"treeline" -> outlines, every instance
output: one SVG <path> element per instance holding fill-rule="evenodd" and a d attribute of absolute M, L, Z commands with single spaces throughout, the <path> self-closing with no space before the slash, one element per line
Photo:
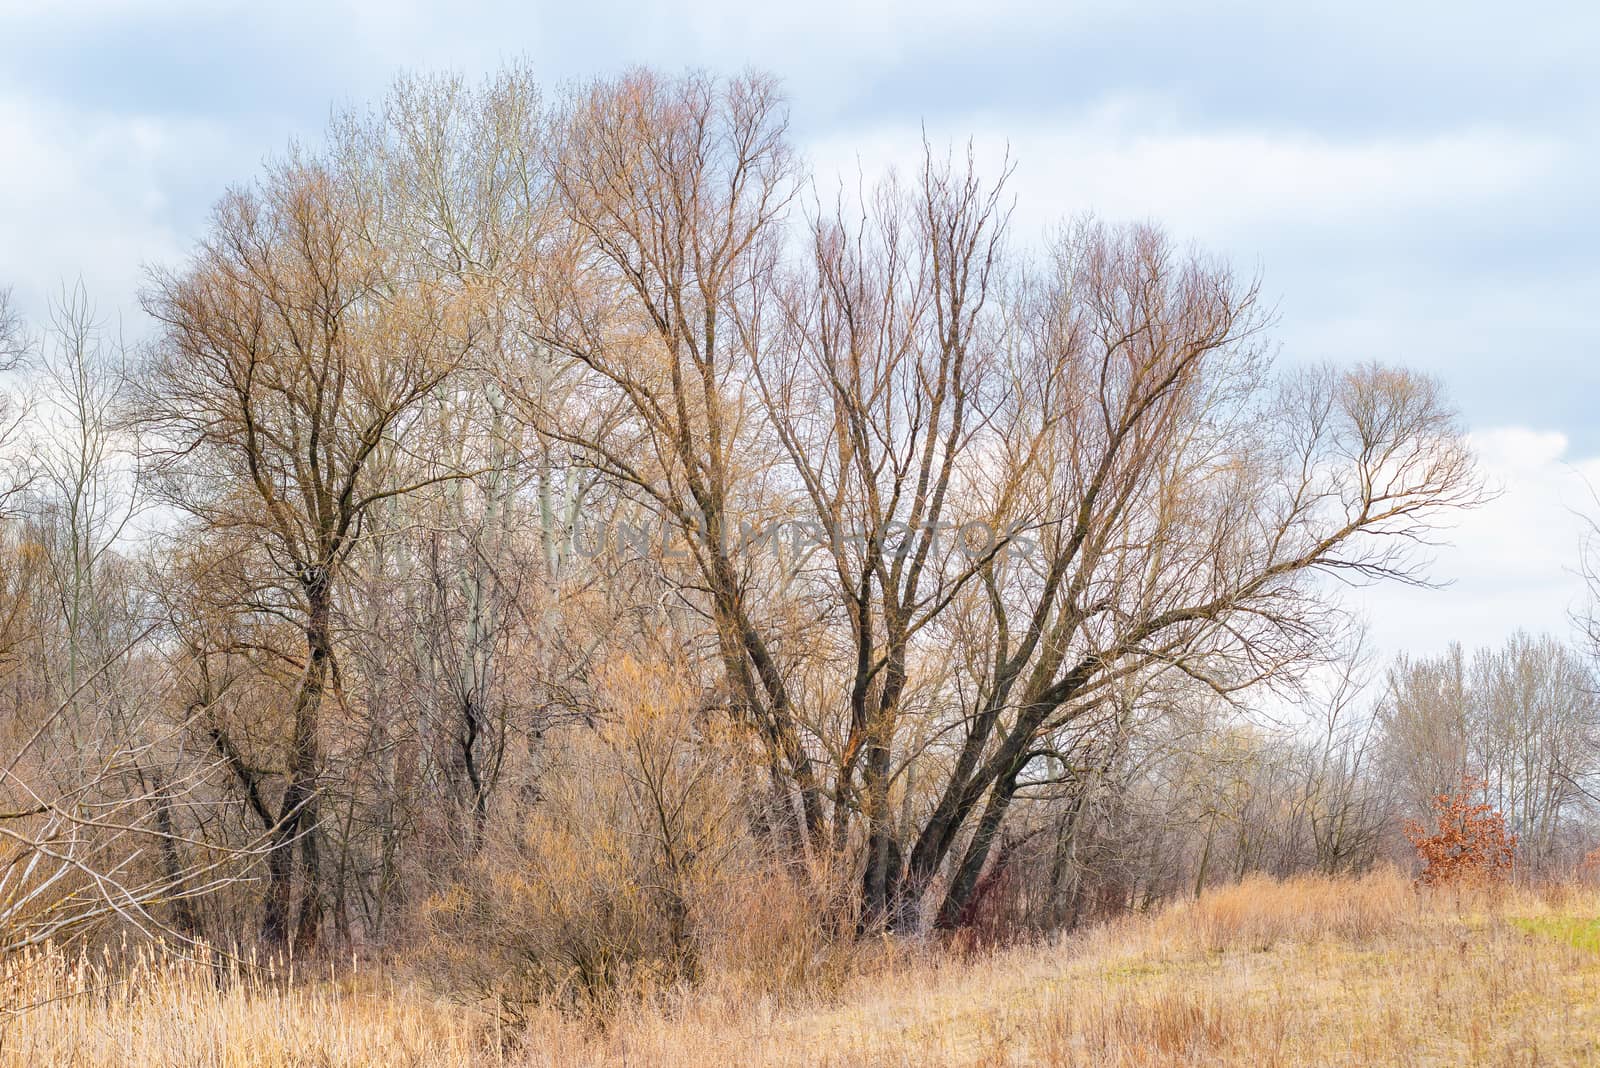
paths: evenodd
<path fill-rule="evenodd" d="M 1595 738 L 1587 668 L 1554 642 L 1520 638 L 1500 653 L 1398 664 L 1374 714 L 1336 592 L 1342 581 L 1422 581 L 1430 529 L 1483 495 L 1456 418 L 1433 380 L 1388 366 L 1277 369 L 1257 284 L 1151 228 L 1077 220 L 1045 235 L 1012 233 L 1007 176 L 930 145 L 914 170 L 866 187 L 807 172 L 772 80 L 632 73 L 546 97 L 524 70 L 472 85 L 447 76 L 402 79 L 380 108 L 340 115 L 322 147 L 299 146 L 224 197 L 187 261 L 152 270 L 142 295 L 149 340 L 125 347 L 74 290 L 36 330 L 8 317 L 7 358 L 24 366 L 5 455 L 14 460 L 0 589 L 6 698 L 0 816 L 0 943 L 11 948 L 115 917 L 156 934 L 314 949 L 439 936 L 489 968 L 530 969 L 539 982 L 602 985 L 630 967 L 692 970 L 777 913 L 821 942 L 880 929 L 1069 925 L 1254 870 L 1356 869 L 1395 845 L 1397 816 L 1468 771 L 1488 779 L 1536 865 L 1566 864 L 1581 848 Z M 1271 705 L 1307 721 L 1281 732 L 1242 712 Z"/>

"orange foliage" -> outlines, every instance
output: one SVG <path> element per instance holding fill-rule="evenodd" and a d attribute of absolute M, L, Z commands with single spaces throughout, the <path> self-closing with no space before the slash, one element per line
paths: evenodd
<path fill-rule="evenodd" d="M 1437 794 L 1432 803 L 1436 833 L 1429 834 L 1424 824 L 1414 820 L 1407 820 L 1403 830 L 1425 865 L 1418 881 L 1428 885 L 1486 884 L 1504 881 L 1511 873 L 1517 835 L 1507 835 L 1504 816 L 1487 803 L 1473 800 L 1487 785 L 1483 780 L 1464 775 L 1457 792 Z"/>

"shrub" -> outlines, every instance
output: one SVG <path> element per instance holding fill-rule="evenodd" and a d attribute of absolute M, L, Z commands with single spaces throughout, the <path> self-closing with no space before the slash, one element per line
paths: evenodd
<path fill-rule="evenodd" d="M 727 957 L 757 956 L 776 973 L 803 971 L 816 941 L 790 888 L 766 857 L 746 818 L 749 800 L 736 769 L 755 766 L 746 740 L 715 713 L 702 712 L 679 672 L 647 669 L 627 660 L 597 679 L 603 715 L 595 727 L 575 727 L 565 738 L 549 788 L 529 810 L 494 817 L 483 847 L 464 874 L 425 904 L 422 918 L 431 938 L 430 967 L 451 986 L 496 1000 L 516 1018 L 537 1002 L 602 1017 L 620 1001 L 692 981 L 708 961 L 724 968 Z M 726 929 L 743 925 L 749 946 L 733 945 Z"/>
<path fill-rule="evenodd" d="M 1424 824 L 1414 820 L 1407 820 L 1403 830 L 1424 865 L 1418 881 L 1429 886 L 1492 884 L 1505 881 L 1512 871 L 1517 835 L 1507 835 L 1504 816 L 1487 803 L 1474 801 L 1487 784 L 1482 780 L 1463 775 L 1458 791 L 1436 795 L 1432 801 L 1434 832 L 1430 834 Z"/>

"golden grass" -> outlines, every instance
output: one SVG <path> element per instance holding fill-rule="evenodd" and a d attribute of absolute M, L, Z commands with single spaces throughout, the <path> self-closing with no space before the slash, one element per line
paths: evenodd
<path fill-rule="evenodd" d="M 260 979 L 221 989 L 201 968 L 146 960 L 134 968 L 141 981 L 89 998 L 68 996 L 4 1023 L 0 1065 L 442 1065 L 503 1063 L 529 1065 L 1457 1065 L 1600 1065 L 1600 952 L 1570 936 L 1600 914 L 1600 896 L 1586 890 L 1484 897 L 1417 893 L 1397 874 L 1379 873 L 1360 880 L 1250 880 L 1146 917 L 1135 917 L 1047 946 L 1012 949 L 971 959 L 901 947 L 885 949 L 834 988 L 777 998 L 755 994 L 747 983 L 714 976 L 696 990 L 666 994 L 599 1027 L 550 1013 L 535 1014 L 514 1048 L 498 1045 L 493 1018 L 442 1004 L 414 983 L 359 976 L 284 984 Z M 0 988 L 7 998 L 70 995 L 94 981 L 58 955 L 42 954 L 11 968 Z"/>
<path fill-rule="evenodd" d="M 217 969 L 174 954 L 141 951 L 117 962 L 45 950 L 21 955 L 0 968 L 0 1066 L 23 1068 L 125 1066 L 314 1066 L 332 1068 L 376 1065 L 425 1067 L 493 1063 L 493 1027 L 456 1005 L 426 995 L 420 988 L 360 974 L 321 978 L 277 974 L 274 969 Z"/>

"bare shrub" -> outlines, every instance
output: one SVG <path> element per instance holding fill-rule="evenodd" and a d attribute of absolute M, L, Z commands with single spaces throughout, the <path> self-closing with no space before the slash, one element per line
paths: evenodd
<path fill-rule="evenodd" d="M 605 718 L 598 726 L 571 731 L 548 791 L 520 818 L 504 818 L 491 828 L 484 849 L 463 877 L 429 900 L 423 912 L 435 952 L 467 989 L 499 999 L 515 1016 L 536 1000 L 588 1011 L 607 1007 L 619 996 L 644 993 L 694 978 L 707 940 L 704 917 L 713 910 L 726 920 L 725 902 L 784 901 L 784 890 L 748 891 L 760 878 L 759 852 L 741 817 L 737 780 L 721 773 L 748 762 L 741 740 L 725 723 L 700 714 L 680 671 L 652 669 L 626 658 L 605 671 L 598 687 Z"/>

